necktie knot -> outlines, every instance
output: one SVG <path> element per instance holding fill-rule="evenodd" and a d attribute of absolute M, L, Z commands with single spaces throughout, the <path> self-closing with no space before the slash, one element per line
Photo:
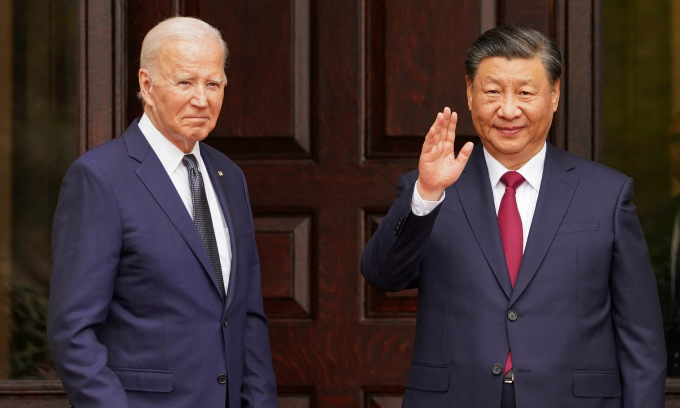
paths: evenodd
<path fill-rule="evenodd" d="M 194 171 L 198 171 L 198 165 L 196 157 L 192 154 L 185 154 L 182 160 L 185 166 L 189 169 Z"/>
<path fill-rule="evenodd" d="M 519 173 L 515 171 L 507 171 L 500 179 L 506 186 L 511 188 L 515 190 L 525 181 L 524 177 Z"/>

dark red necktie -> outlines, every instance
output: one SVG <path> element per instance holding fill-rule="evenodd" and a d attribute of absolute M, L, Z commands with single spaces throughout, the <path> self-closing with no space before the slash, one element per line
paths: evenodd
<path fill-rule="evenodd" d="M 522 222 L 519 213 L 516 201 L 516 190 L 525 180 L 522 175 L 514 171 L 508 171 L 500 179 L 506 186 L 505 192 L 501 201 L 498 213 L 498 222 L 509 275 L 511 284 L 513 288 L 515 283 L 522 258 L 523 252 L 523 235 Z M 510 353 L 509 351 L 506 363 L 505 370 L 506 374 L 512 367 L 512 362 Z"/>

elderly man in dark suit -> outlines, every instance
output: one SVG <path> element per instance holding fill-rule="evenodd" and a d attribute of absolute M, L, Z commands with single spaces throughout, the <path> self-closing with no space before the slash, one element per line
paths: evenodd
<path fill-rule="evenodd" d="M 453 148 L 458 117 L 447 108 L 438 115 L 424 142 L 418 170 L 399 179 L 397 199 L 364 250 L 361 273 L 373 285 L 389 292 L 417 286 L 419 299 L 415 345 L 403 401 L 404 408 L 486 408 L 499 407 L 542 408 L 660 408 L 664 406 L 665 348 L 657 290 L 646 246 L 635 211 L 632 180 L 619 172 L 560 150 L 545 142 L 560 98 L 561 56 L 555 44 L 540 32 L 527 27 L 501 26 L 482 34 L 470 48 L 466 59 L 467 99 L 473 122 L 482 144 L 465 144 L 455 158 Z"/>
<path fill-rule="evenodd" d="M 276 387 L 269 344 L 267 320 L 263 311 L 259 264 L 247 188 L 241 170 L 223 154 L 201 142 L 216 126 L 227 82 L 224 68 L 228 50 L 218 30 L 196 18 L 176 17 L 161 22 L 146 35 L 142 46 L 139 75 L 140 96 L 144 104 L 144 115 L 132 123 L 122 136 L 90 151 L 75 161 L 65 176 L 54 220 L 53 237 L 54 267 L 51 282 L 48 328 L 51 353 L 73 407 L 148 408 L 276 407 Z"/>

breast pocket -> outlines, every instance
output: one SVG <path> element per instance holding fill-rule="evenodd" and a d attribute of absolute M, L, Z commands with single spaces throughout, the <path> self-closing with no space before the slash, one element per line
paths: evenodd
<path fill-rule="evenodd" d="M 577 220 L 575 221 L 566 221 L 561 224 L 558 230 L 557 234 L 563 234 L 579 232 L 588 231 L 599 231 L 599 224 L 597 220 Z"/>

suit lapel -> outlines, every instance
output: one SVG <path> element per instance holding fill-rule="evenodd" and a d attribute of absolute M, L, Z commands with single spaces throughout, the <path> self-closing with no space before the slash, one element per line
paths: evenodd
<path fill-rule="evenodd" d="M 484 255 L 498 282 L 509 299 L 513 291 L 508 274 L 494 204 L 492 192 L 489 181 L 488 169 L 485 160 L 481 142 L 475 148 L 460 178 L 454 185 L 472 231 Z"/>
<path fill-rule="evenodd" d="M 571 202 L 579 182 L 578 178 L 567 173 L 573 166 L 562 152 L 548 144 L 541 186 L 532 223 L 517 279 L 511 298 L 511 303 L 518 299 L 534 277 L 548 251 Z"/>
<path fill-rule="evenodd" d="M 130 127 L 123 135 L 130 157 L 140 162 L 139 166 L 136 171 L 137 175 L 180 234 L 200 262 L 205 272 L 215 284 L 212 268 L 208 257 L 199 235 L 189 214 L 176 189 L 155 153 L 148 143 L 135 122 Z"/>

